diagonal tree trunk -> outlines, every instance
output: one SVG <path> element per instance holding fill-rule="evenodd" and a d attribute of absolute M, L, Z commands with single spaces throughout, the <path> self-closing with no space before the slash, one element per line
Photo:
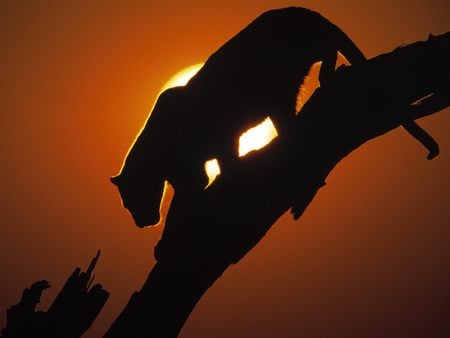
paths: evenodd
<path fill-rule="evenodd" d="M 219 176 L 212 186 L 195 196 L 187 196 L 177 193 L 170 208 L 163 235 L 155 250 L 157 261 L 140 291 L 133 294 L 127 306 L 104 337 L 176 337 L 195 305 L 204 293 L 221 275 L 229 265 L 236 263 L 259 242 L 277 219 L 290 209 L 296 219 L 300 217 L 319 189 L 324 186 L 326 177 L 339 162 L 359 146 L 398 127 L 403 123 L 438 112 L 450 105 L 449 83 L 450 79 L 450 32 L 423 42 L 417 42 L 369 60 L 363 65 L 339 68 L 329 83 L 316 91 L 305 105 L 289 131 L 275 139 L 269 146 L 242 159 L 233 171 Z"/>

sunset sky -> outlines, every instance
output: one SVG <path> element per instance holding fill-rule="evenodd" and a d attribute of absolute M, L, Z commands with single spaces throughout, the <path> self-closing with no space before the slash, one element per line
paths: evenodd
<path fill-rule="evenodd" d="M 54 286 L 44 294 L 41 308 L 45 310 L 75 266 L 85 268 L 98 249 L 103 251 L 96 273 L 96 280 L 111 292 L 111 298 L 86 338 L 100 337 L 125 305 L 132 292 L 139 289 L 154 262 L 153 249 L 164 227 L 138 229 L 121 205 L 119 194 L 108 178 L 118 173 L 127 150 L 144 122 L 158 93 L 170 77 L 185 67 L 205 61 L 208 56 L 260 14 L 269 9 L 293 5 L 313 8 L 342 28 L 369 58 L 408 43 L 426 39 L 429 33 L 439 34 L 450 30 L 450 2 L 446 0 L 350 0 L 280 1 L 272 0 L 186 1 L 156 0 L 64 1 L 2 0 L 0 5 L 0 154 L 2 158 L 0 192 L 0 328 L 4 328 L 7 308 L 18 301 L 23 289 L 39 279 L 48 279 Z M 426 161 L 426 151 L 400 128 L 361 147 L 338 166 L 301 219 L 295 223 L 288 214 L 281 218 L 257 247 L 219 279 L 201 300 L 180 334 L 180 338 L 233 337 L 243 338 L 428 337 L 444 338 L 439 334 L 450 330 L 450 290 L 450 108 L 418 122 L 440 143 L 441 156 L 433 161 Z"/>

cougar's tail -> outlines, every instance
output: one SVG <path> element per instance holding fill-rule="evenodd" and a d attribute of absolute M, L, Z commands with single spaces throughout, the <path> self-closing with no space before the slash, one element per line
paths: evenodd
<path fill-rule="evenodd" d="M 344 32 L 338 27 L 332 24 L 334 27 L 337 34 L 338 47 L 338 51 L 353 65 L 361 64 L 367 60 L 364 54 L 348 36 L 345 32 Z"/>
<path fill-rule="evenodd" d="M 431 160 L 435 158 L 439 155 L 440 150 L 438 144 L 430 134 L 429 134 L 414 121 L 410 121 L 402 124 L 402 127 L 413 137 L 419 142 L 428 150 L 429 154 L 428 154 L 426 159 Z"/>

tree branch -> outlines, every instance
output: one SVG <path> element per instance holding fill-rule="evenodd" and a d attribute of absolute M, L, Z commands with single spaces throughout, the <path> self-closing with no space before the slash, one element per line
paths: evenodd
<path fill-rule="evenodd" d="M 157 262 L 140 292 L 135 293 L 127 306 L 104 337 L 175 337 L 201 296 L 225 270 L 231 264 L 236 263 L 259 242 L 277 219 L 291 208 L 294 215 L 297 219 L 310 203 L 332 169 L 351 152 L 365 143 L 398 127 L 404 122 L 433 114 L 449 106 L 450 96 L 448 91 L 450 79 L 450 32 L 423 42 L 415 43 L 374 58 L 362 65 L 339 68 L 326 86 L 318 89 L 307 102 L 290 130 L 278 137 L 265 149 L 251 154 L 241 160 L 232 171 L 218 177 L 214 184 L 196 196 L 186 196 L 177 192 L 170 208 L 163 235 L 155 250 Z M 412 104 L 428 96 L 422 103 Z"/>

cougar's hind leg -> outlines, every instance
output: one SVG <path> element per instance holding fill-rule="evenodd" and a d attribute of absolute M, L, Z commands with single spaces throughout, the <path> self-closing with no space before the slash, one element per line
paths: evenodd
<path fill-rule="evenodd" d="M 323 87 L 333 74 L 334 73 L 337 59 L 337 51 L 331 50 L 333 51 L 330 51 L 323 57 L 321 67 L 320 66 L 319 79 L 320 85 Z"/>
<path fill-rule="evenodd" d="M 427 160 L 431 160 L 435 158 L 439 155 L 439 146 L 432 136 L 428 133 L 414 121 L 410 121 L 402 124 L 402 126 L 405 130 L 425 147 L 428 151 Z"/>

